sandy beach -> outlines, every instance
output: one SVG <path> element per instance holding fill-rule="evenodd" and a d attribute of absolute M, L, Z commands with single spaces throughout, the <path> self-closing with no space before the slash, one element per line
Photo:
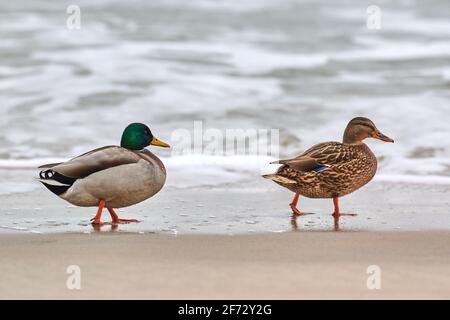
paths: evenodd
<path fill-rule="evenodd" d="M 0 299 L 20 298 L 31 299 L 82 299 L 86 298 L 107 299 L 349 299 L 421 299 L 450 299 L 450 232 L 344 232 L 340 233 L 310 232 L 280 234 L 228 236 L 187 235 L 183 236 L 105 233 L 97 234 L 35 235 L 0 235 L 0 252 L 2 259 L 0 266 Z M 81 269 L 81 290 L 68 290 L 66 286 L 67 277 L 66 270 L 69 265 L 78 265 Z M 369 265 L 378 265 L 381 271 L 381 290 L 368 290 L 366 283 L 368 276 L 366 272 Z"/>
<path fill-rule="evenodd" d="M 358 217 L 342 217 L 337 233 L 331 215 L 331 201 L 302 199 L 301 208 L 316 214 L 299 218 L 293 223 L 287 205 L 292 194 L 262 180 L 247 183 L 247 189 L 240 189 L 239 184 L 227 184 L 214 188 L 179 189 L 170 184 L 160 195 L 141 204 L 121 211 L 123 216 L 141 219 L 143 223 L 95 228 L 88 223 L 93 208 L 76 208 L 40 189 L 26 193 L 0 196 L 3 206 L 0 217 L 0 298 L 75 299 L 93 298 L 133 299 L 377 299 L 450 298 L 450 223 L 447 199 L 449 185 L 388 182 L 379 180 L 341 201 L 344 210 L 358 213 Z M 81 290 L 68 290 L 66 270 L 71 264 L 81 267 Z M 373 265 L 379 266 L 381 271 L 381 290 L 367 290 L 367 268 Z"/>
<path fill-rule="evenodd" d="M 2 2 L 0 58 L 0 299 L 317 299 L 450 299 L 450 130 L 449 97 L 450 75 L 450 0 L 432 0 L 431 4 L 416 0 L 377 3 L 322 1 L 136 0 L 126 4 L 122 0 L 78 1 L 74 4 L 42 0 Z M 359 143 L 364 141 L 377 158 L 377 171 L 371 183 L 339 200 L 340 212 L 358 214 L 333 219 L 333 201 L 301 198 L 297 207 L 307 215 L 293 219 L 290 204 L 295 194 L 260 176 L 278 171 L 276 160 L 294 158 L 318 143 L 341 140 L 347 146 L 317 149 L 297 169 L 317 173 L 317 179 L 307 183 L 307 194 L 331 196 L 352 191 L 374 174 L 375 158 Z M 64 177 L 48 172 L 41 177 L 61 196 L 77 197 L 79 201 L 65 202 L 40 184 L 38 166 L 63 162 L 97 148 L 116 144 L 135 151 L 148 147 L 166 166 L 133 166 L 135 156 L 122 158 L 116 153 L 84 163 Z M 123 205 L 137 202 L 161 188 L 165 171 L 168 175 L 163 188 L 154 197 L 117 211 L 122 219 L 139 219 L 140 223 L 93 226 L 90 221 L 98 208 L 77 207 L 71 204 L 85 205 L 84 182 L 100 193 L 89 204 L 122 197 Z M 69 266 L 81 271 L 81 291 L 67 288 Z M 381 272 L 381 290 L 369 290 L 367 269 Z M 107 163 L 114 163 L 114 170 L 102 170 Z M 112 221 L 106 209 L 101 220 Z M 141 123 L 132 130 L 125 130 L 131 123 Z M 166 141 L 172 148 L 156 148 Z"/>

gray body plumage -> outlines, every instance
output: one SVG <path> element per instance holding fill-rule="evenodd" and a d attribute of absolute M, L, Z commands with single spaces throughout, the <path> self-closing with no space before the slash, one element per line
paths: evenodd
<path fill-rule="evenodd" d="M 100 200 L 104 200 L 108 208 L 118 208 L 130 206 L 143 201 L 153 196 L 161 190 L 166 180 L 166 171 L 161 160 L 148 150 L 134 151 L 116 146 L 109 146 L 93 150 L 69 161 L 62 163 L 43 166 L 46 170 L 43 178 L 42 171 L 40 181 L 51 190 L 64 190 L 64 192 L 53 192 L 63 199 L 75 205 L 85 207 L 98 205 Z"/>

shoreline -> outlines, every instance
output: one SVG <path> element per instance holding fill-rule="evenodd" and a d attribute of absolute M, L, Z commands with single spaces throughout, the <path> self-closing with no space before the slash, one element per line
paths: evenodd
<path fill-rule="evenodd" d="M 450 299 L 450 247 L 446 245 L 450 240 L 450 232 L 406 231 L 402 232 L 317 232 L 251 235 L 186 235 L 176 236 L 153 234 L 120 234 L 116 233 L 40 235 L 0 235 L 0 254 L 4 257 L 0 266 L 0 299 L 242 299 Z M 371 290 L 367 289 L 367 268 L 374 265 L 379 266 L 381 273 L 381 290 Z M 81 273 L 81 290 L 69 290 L 66 285 L 69 276 L 66 272 L 68 266 L 79 266 Z"/>
<path fill-rule="evenodd" d="M 282 233 L 294 231 L 335 231 L 335 222 L 331 215 L 333 208 L 332 201 L 328 199 L 314 199 L 300 198 L 299 207 L 303 212 L 311 212 L 316 214 L 299 217 L 293 221 L 289 205 L 294 194 L 266 180 L 244 180 L 239 182 L 188 188 L 177 188 L 173 177 L 169 177 L 168 185 L 156 196 L 135 206 L 118 210 L 119 215 L 124 218 L 135 218 L 143 222 L 113 226 L 107 225 L 97 228 L 92 227 L 89 220 L 96 213 L 96 208 L 83 208 L 73 206 L 42 188 L 24 193 L 0 195 L 0 234 L 9 233 L 87 233 L 101 231 L 109 232 L 113 231 L 137 233 L 188 234 L 241 234 Z M 450 218 L 449 205 L 450 185 L 401 183 L 385 181 L 374 181 L 363 188 L 348 196 L 341 198 L 340 204 L 343 212 L 358 213 L 357 217 L 342 217 L 339 221 L 339 231 L 383 231 L 450 230 Z M 108 213 L 104 211 L 103 221 L 111 221 Z"/>

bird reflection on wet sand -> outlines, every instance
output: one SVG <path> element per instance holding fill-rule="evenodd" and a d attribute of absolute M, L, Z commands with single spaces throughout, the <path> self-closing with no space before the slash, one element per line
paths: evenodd
<path fill-rule="evenodd" d="M 96 232 L 114 232 L 118 230 L 118 224 L 110 223 L 106 223 L 102 224 L 92 224 L 93 230 Z"/>
<path fill-rule="evenodd" d="M 294 214 L 291 217 L 291 223 L 293 231 L 297 231 L 301 230 L 301 226 L 299 225 L 298 218 L 299 218 L 303 217 L 298 215 Z M 340 226 L 340 220 L 341 216 L 332 215 L 332 216 L 334 220 L 334 231 L 341 231 Z"/>

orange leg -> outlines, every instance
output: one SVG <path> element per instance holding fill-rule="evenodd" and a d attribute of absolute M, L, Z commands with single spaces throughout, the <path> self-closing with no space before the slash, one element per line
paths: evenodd
<path fill-rule="evenodd" d="M 300 194 L 298 193 L 296 193 L 292 202 L 290 205 L 291 208 L 294 216 L 298 216 L 309 215 L 306 213 L 304 213 L 300 211 L 297 207 L 297 206 L 299 199 Z"/>
<path fill-rule="evenodd" d="M 357 214 L 347 213 L 341 213 L 339 207 L 339 201 L 338 197 L 333 197 L 334 209 L 335 207 L 333 215 L 334 217 L 347 216 L 357 216 Z"/>
<path fill-rule="evenodd" d="M 96 215 L 91 219 L 92 223 L 92 224 L 97 225 L 101 225 L 105 223 L 101 222 L 101 218 L 102 212 L 105 206 L 105 202 L 104 200 L 100 200 L 98 207 L 98 210 Z"/>
<path fill-rule="evenodd" d="M 108 210 L 110 214 L 112 219 L 112 223 L 115 224 L 125 224 L 135 222 L 137 223 L 141 221 L 134 219 L 123 219 L 119 218 L 116 212 L 112 208 L 108 208 Z"/>

